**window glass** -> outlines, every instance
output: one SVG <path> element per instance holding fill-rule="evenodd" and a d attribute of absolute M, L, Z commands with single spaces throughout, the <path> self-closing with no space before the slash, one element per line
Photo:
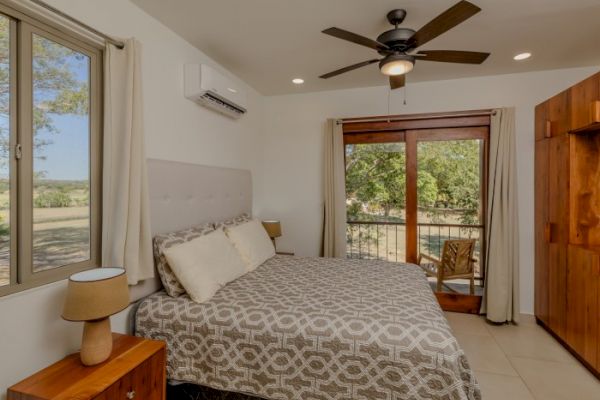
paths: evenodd
<path fill-rule="evenodd" d="M 0 16 L 0 286 L 8 285 L 10 282 L 10 249 L 11 245 L 10 230 L 10 216 L 11 194 L 10 169 L 10 136 L 11 132 L 10 121 L 10 90 L 11 92 L 10 75 L 11 64 L 10 55 L 10 19 L 4 16 Z"/>
<path fill-rule="evenodd" d="M 46 38 L 34 34 L 32 43 L 33 109 L 33 271 L 37 272 L 83 261 L 90 259 L 90 93 L 90 60 L 87 56 Z"/>

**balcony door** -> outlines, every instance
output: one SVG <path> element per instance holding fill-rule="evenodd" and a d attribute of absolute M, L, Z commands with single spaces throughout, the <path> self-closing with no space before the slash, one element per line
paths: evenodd
<path fill-rule="evenodd" d="M 359 127 L 350 125 L 344 136 L 346 171 L 347 249 L 347 257 L 416 263 L 419 253 L 440 259 L 444 240 L 470 238 L 476 240 L 476 281 L 483 282 L 485 246 L 485 222 L 489 125 L 489 119 L 474 118 L 467 120 L 451 120 L 446 128 L 437 118 L 430 124 L 438 126 L 432 128 L 422 121 L 418 124 L 403 122 L 409 129 L 393 130 L 403 125 L 391 123 L 364 124 Z"/>

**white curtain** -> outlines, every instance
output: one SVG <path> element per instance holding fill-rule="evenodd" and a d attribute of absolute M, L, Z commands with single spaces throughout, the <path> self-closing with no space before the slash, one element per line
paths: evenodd
<path fill-rule="evenodd" d="M 490 134 L 487 231 L 486 236 L 487 250 L 484 292 L 481 312 L 487 314 L 487 319 L 494 322 L 518 322 L 519 312 L 519 272 L 518 245 L 519 239 L 518 228 L 517 190 L 515 112 L 514 108 L 496 109 L 491 121 Z"/>
<path fill-rule="evenodd" d="M 140 61 L 140 44 L 134 39 L 125 40 L 125 49 L 119 49 L 112 45 L 107 45 L 105 55 L 104 126 L 103 171 L 102 264 L 106 266 L 122 266 L 126 269 L 129 283 L 134 284 L 154 276 L 149 210 L 142 110 L 141 74 Z"/>
<path fill-rule="evenodd" d="M 341 121 L 331 119 L 327 121 L 325 135 L 324 192 L 324 221 L 323 244 L 323 255 L 326 257 L 336 257 L 341 258 L 346 257 L 346 215 L 345 192 L 345 171 L 344 154 L 343 131 Z"/>

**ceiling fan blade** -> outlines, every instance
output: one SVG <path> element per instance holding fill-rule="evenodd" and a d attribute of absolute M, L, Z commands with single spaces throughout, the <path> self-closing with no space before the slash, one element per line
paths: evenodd
<path fill-rule="evenodd" d="M 410 38 L 408 42 L 411 48 L 419 47 L 463 22 L 480 11 L 482 9 L 467 1 L 463 0 L 458 3 L 435 18 L 420 29 Z"/>
<path fill-rule="evenodd" d="M 400 88 L 405 86 L 406 80 L 406 76 L 404 73 L 403 75 L 391 76 L 389 77 L 390 87 L 392 90 Z"/>
<path fill-rule="evenodd" d="M 323 30 L 322 33 L 357 44 L 368 47 L 377 51 L 382 50 L 389 50 L 389 47 L 384 44 L 380 43 L 376 41 L 354 33 L 338 28 L 333 27 Z"/>
<path fill-rule="evenodd" d="M 342 68 L 331 72 L 320 76 L 320 78 L 325 79 L 327 79 L 359 68 L 375 63 L 381 61 L 377 59 L 373 59 L 371 60 L 370 60 L 359 63 Z"/>
<path fill-rule="evenodd" d="M 430 51 L 421 51 L 414 55 L 418 60 L 456 63 L 475 64 L 481 64 L 487 59 L 490 53 L 465 51 L 441 50 L 432 50 Z"/>

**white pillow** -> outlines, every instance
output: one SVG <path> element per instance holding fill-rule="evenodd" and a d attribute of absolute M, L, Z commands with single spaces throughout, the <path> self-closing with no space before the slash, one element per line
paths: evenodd
<path fill-rule="evenodd" d="M 252 271 L 267 260 L 275 255 L 275 249 L 272 242 L 262 224 L 257 220 L 250 221 L 233 227 L 226 228 L 225 232 L 241 255 L 246 265 L 247 271 Z"/>
<path fill-rule="evenodd" d="M 188 242 L 165 249 L 163 252 L 171 268 L 179 281 L 193 300 L 200 303 L 207 301 L 223 286 L 229 282 L 243 275 L 246 271 L 245 264 L 241 257 L 223 231 L 218 230 Z"/>

